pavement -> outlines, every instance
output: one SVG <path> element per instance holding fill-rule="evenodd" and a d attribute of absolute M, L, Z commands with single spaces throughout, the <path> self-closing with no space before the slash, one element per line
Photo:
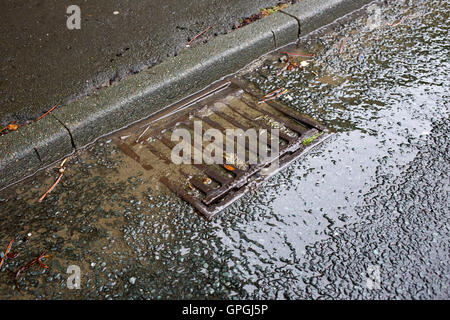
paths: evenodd
<path fill-rule="evenodd" d="M 0 125 L 4 126 L 13 121 L 20 123 L 35 119 L 43 114 L 55 104 L 65 104 L 122 78 L 127 75 L 138 72 L 161 62 L 166 58 L 180 53 L 191 38 L 212 24 L 213 28 L 192 45 L 200 44 L 217 35 L 228 33 L 241 18 L 257 13 L 260 9 L 277 4 L 277 0 L 228 1 L 212 0 L 194 0 L 187 2 L 172 0 L 163 1 L 115 0 L 82 1 L 52 0 L 38 2 L 6 0 L 0 4 L 0 40 L 2 44 L 0 51 Z M 82 21 L 80 30 L 68 30 L 66 26 L 66 8 L 70 5 L 80 5 Z"/>
<path fill-rule="evenodd" d="M 19 255 L 6 259 L 0 271 L 0 295 L 2 299 L 357 299 L 449 299 L 449 180 L 448 47 L 447 0 L 434 1 L 398 1 L 371 6 L 367 15 L 344 25 L 335 24 L 330 29 L 317 32 L 284 50 L 295 53 L 315 53 L 314 58 L 292 58 L 296 65 L 307 59 L 304 69 L 283 70 L 282 53 L 276 52 L 239 75 L 267 93 L 283 86 L 290 90 L 279 99 L 296 110 L 307 114 L 337 132 L 333 137 L 271 178 L 208 222 L 203 219 L 190 206 L 152 178 L 151 174 L 122 152 L 113 142 L 114 137 L 119 138 L 124 131 L 105 137 L 69 158 L 62 181 L 40 204 L 36 201 L 55 181 L 59 171 L 55 166 L 0 192 L 1 213 L 0 242 L 4 248 L 14 238 L 11 252 Z M 14 272 L 44 251 L 53 256 L 45 259 L 48 269 L 33 266 L 14 281 Z M 81 271 L 81 290 L 72 290 L 67 287 L 68 266 L 79 266 Z"/>

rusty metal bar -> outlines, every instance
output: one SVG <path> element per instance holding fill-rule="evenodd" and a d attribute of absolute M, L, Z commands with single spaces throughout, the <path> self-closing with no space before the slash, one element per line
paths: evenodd
<path fill-rule="evenodd" d="M 225 132 L 226 129 L 218 123 L 215 121 L 206 117 L 202 117 L 198 119 L 200 119 L 203 121 L 204 121 L 212 127 L 214 128 L 215 127 L 219 128 L 222 132 L 223 135 L 225 139 L 226 137 Z M 240 143 L 239 139 L 237 143 L 243 147 L 248 152 L 254 155 L 258 156 L 257 153 L 249 148 L 248 149 L 244 140 L 244 144 Z M 225 140 L 224 138 L 224 142 L 225 142 Z"/>
<path fill-rule="evenodd" d="M 271 163 L 262 163 L 251 167 L 251 168 L 242 175 L 214 190 L 207 195 L 202 201 L 204 204 L 209 205 L 219 200 L 228 192 L 234 189 L 239 188 L 246 184 L 249 178 Z M 279 154 L 277 158 L 273 158 L 272 162 L 283 157 L 285 154 L 289 154 L 301 148 L 305 148 L 302 142 L 304 138 L 306 138 L 318 133 L 318 130 L 314 128 L 309 130 L 305 132 L 302 139 L 297 139 L 294 143 L 290 143 L 287 147 L 279 150 Z"/>
<path fill-rule="evenodd" d="M 297 113 L 293 112 L 286 107 L 281 107 L 276 101 L 270 100 L 265 102 L 265 103 L 269 105 L 278 111 L 298 121 L 299 122 L 304 123 L 311 127 L 315 128 L 322 131 L 326 130 L 326 127 L 317 122 Z M 249 94 L 258 98 L 259 94 L 253 89 L 250 86 L 248 82 L 241 80 L 236 79 L 238 78 L 234 78 L 229 81 L 233 84 L 232 85 L 238 88 L 243 90 Z"/>
<path fill-rule="evenodd" d="M 287 108 L 286 107 L 282 108 L 283 107 L 279 106 L 277 102 L 271 101 L 266 101 L 266 103 L 278 111 L 289 117 L 294 119 L 301 123 L 307 124 L 311 127 L 315 128 L 322 131 L 326 129 L 323 125 L 320 124 L 315 121 L 311 120 L 304 116 L 294 113 Z"/>
<path fill-rule="evenodd" d="M 231 180 L 219 174 L 214 170 L 213 169 L 209 169 L 207 165 L 201 164 L 193 164 L 193 166 L 194 166 L 203 172 L 212 179 L 222 185 L 227 183 Z M 171 149 L 175 146 L 171 141 L 166 138 L 162 136 L 158 138 L 160 139 L 159 140 L 169 148 Z"/>
<path fill-rule="evenodd" d="M 205 194 L 207 194 L 213 190 L 215 190 L 209 186 L 205 184 L 196 177 L 192 177 L 189 181 L 192 183 L 194 187 L 198 189 Z"/>
<path fill-rule="evenodd" d="M 228 104 L 226 104 L 228 108 L 242 117 L 249 121 L 256 121 L 255 119 L 251 119 L 251 117 L 247 114 L 243 112 L 238 111 L 237 109 Z M 288 142 L 293 141 L 294 137 L 291 137 L 286 134 L 282 132 L 278 132 L 280 137 Z M 261 127 L 265 129 L 266 129 L 269 133 L 272 128 L 268 126 L 263 123 L 261 123 Z"/>
<path fill-rule="evenodd" d="M 195 167 L 204 173 L 209 177 L 220 184 L 223 185 L 231 181 L 231 178 L 228 178 L 223 176 L 218 173 L 214 169 L 210 169 L 207 165 L 201 164 L 193 164 L 194 168 Z"/>
<path fill-rule="evenodd" d="M 258 112 L 266 115 L 283 125 L 287 127 L 289 129 L 294 131 L 300 135 L 302 135 L 307 129 L 297 127 L 292 125 L 275 115 L 261 108 L 258 108 L 256 104 L 254 102 L 242 99 L 243 102 L 249 107 L 254 110 Z"/>
<path fill-rule="evenodd" d="M 234 126 L 243 130 L 246 131 L 249 129 L 251 129 L 247 126 L 245 126 L 234 119 L 230 117 L 224 113 L 218 110 L 214 109 L 212 109 L 215 114 L 216 114 L 225 120 L 230 123 Z"/>
<path fill-rule="evenodd" d="M 142 163 L 139 155 L 136 154 L 128 145 L 117 139 L 114 139 L 115 144 L 119 147 L 121 151 L 141 165 L 145 170 L 152 170 L 153 168 L 151 165 Z"/>
<path fill-rule="evenodd" d="M 152 144 L 147 144 L 146 146 L 148 150 L 159 158 L 164 162 L 167 164 L 171 164 L 172 162 L 158 150 L 151 145 Z"/>
<path fill-rule="evenodd" d="M 190 195 L 186 192 L 180 188 L 172 184 L 167 177 L 160 177 L 160 182 L 167 186 L 172 192 L 176 194 L 184 200 L 194 206 L 206 219 L 210 220 L 214 215 L 214 213 L 211 213 L 206 206 L 205 206 L 199 201 L 194 197 Z"/>

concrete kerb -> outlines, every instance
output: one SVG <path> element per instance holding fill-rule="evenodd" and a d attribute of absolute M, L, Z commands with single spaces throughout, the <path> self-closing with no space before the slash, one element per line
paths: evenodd
<path fill-rule="evenodd" d="M 372 0 L 325 0 L 320 2 L 313 0 L 304 0 L 297 4 L 228 34 L 216 38 L 203 45 L 188 49 L 152 68 L 131 76 L 91 95 L 61 107 L 46 117 L 19 130 L 0 137 L 0 189 L 29 175 L 47 166 L 100 137 L 151 115 L 207 86 L 211 83 L 237 71 L 266 53 L 295 41 L 301 36 L 367 4 Z"/>
<path fill-rule="evenodd" d="M 300 32 L 299 36 L 301 37 L 321 27 L 329 24 L 338 18 L 358 9 L 375 0 L 302 0 L 297 4 L 282 10 L 282 12 L 297 19 L 300 25 Z"/>
<path fill-rule="evenodd" d="M 66 155 L 73 152 L 72 142 L 69 132 L 52 116 L 50 115 L 45 118 L 15 132 L 10 133 L 0 138 L 0 162 L 0 186 L 3 187 L 31 174 L 40 168 L 47 166 Z"/>

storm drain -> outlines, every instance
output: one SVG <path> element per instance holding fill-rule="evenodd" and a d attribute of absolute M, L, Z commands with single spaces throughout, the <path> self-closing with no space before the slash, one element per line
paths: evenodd
<path fill-rule="evenodd" d="M 295 111 L 276 100 L 262 100 L 264 94 L 250 84 L 236 78 L 232 78 L 215 85 L 212 89 L 200 93 L 172 107 L 161 114 L 139 124 L 126 139 L 114 138 L 115 142 L 124 153 L 133 159 L 143 170 L 153 171 L 158 180 L 174 193 L 197 209 L 205 218 L 210 219 L 216 214 L 254 188 L 265 179 L 280 170 L 305 152 L 326 139 L 330 134 L 325 127 L 312 119 Z M 251 145 L 250 140 L 241 140 L 241 150 L 245 150 L 245 159 L 237 158 L 235 153 L 221 152 L 222 162 L 209 164 L 196 162 L 175 164 L 171 153 L 179 142 L 171 140 L 175 130 L 182 129 L 195 135 L 195 121 L 202 123 L 201 132 L 206 137 L 209 129 L 219 130 L 223 137 L 218 141 L 227 141 L 226 131 L 239 129 L 243 132 L 253 129 L 258 133 L 267 132 L 267 145 L 270 150 L 273 129 L 277 129 L 278 152 L 269 157 L 258 155 L 258 149 Z M 191 140 L 189 150 L 201 152 L 208 144 L 216 143 L 217 138 L 202 142 L 200 146 Z M 252 154 L 256 162 L 248 161 Z M 139 151 L 145 148 L 145 152 Z M 277 166 L 273 166 L 276 160 Z"/>

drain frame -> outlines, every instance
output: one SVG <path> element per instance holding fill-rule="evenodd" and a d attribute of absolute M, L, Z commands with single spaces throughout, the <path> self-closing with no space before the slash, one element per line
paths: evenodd
<path fill-rule="evenodd" d="M 247 169 L 234 168 L 231 174 L 233 178 L 224 175 L 219 172 L 224 169 L 222 164 L 190 164 L 204 176 L 216 183 L 219 187 L 213 188 L 205 184 L 197 177 L 191 175 L 182 168 L 178 168 L 177 173 L 185 178 L 190 188 L 198 191 L 204 197 L 198 198 L 187 190 L 185 185 L 172 182 L 167 176 L 161 176 L 158 180 L 172 192 L 191 205 L 207 220 L 211 220 L 214 216 L 239 199 L 249 191 L 254 189 L 265 180 L 274 175 L 302 155 L 323 142 L 333 134 L 326 127 L 314 120 L 288 107 L 276 100 L 263 101 L 273 112 L 258 107 L 257 101 L 261 101 L 263 93 L 244 80 L 231 77 L 215 84 L 205 90 L 185 99 L 163 111 L 159 116 L 155 115 L 144 121 L 147 125 L 140 125 L 144 130 L 135 141 L 128 145 L 116 139 L 116 143 L 123 152 L 141 165 L 144 170 L 153 170 L 152 166 L 142 162 L 141 157 L 131 149 L 135 144 L 145 144 L 147 150 L 163 162 L 167 164 L 172 163 L 168 158 L 146 141 L 151 138 L 155 139 L 171 150 L 176 144 L 166 137 L 163 133 L 169 132 L 182 125 L 193 126 L 192 117 L 196 117 L 224 133 L 224 127 L 207 116 L 200 115 L 199 110 L 203 106 L 215 101 L 218 95 L 226 96 L 240 91 L 240 101 L 245 104 L 248 109 L 266 116 L 289 129 L 298 136 L 292 137 L 280 131 L 279 137 L 287 143 L 280 148 L 277 158 L 273 158 L 268 161 L 256 164 L 249 164 Z M 212 113 L 235 127 L 245 131 L 250 128 L 239 120 L 211 106 Z M 254 122 L 250 115 L 238 110 L 229 103 L 223 102 L 232 113 L 239 118 Z M 149 130 L 150 126 L 161 120 L 187 110 L 165 124 L 163 129 L 157 127 Z M 261 174 L 277 160 L 278 164 L 276 169 L 267 174 Z M 259 123 L 257 128 L 269 130 L 270 126 Z M 245 151 L 250 152 L 249 146 L 245 143 Z M 305 144 L 312 136 L 316 136 L 314 140 Z M 245 99 L 243 93 L 250 97 Z M 283 120 L 282 116 L 290 121 Z"/>

